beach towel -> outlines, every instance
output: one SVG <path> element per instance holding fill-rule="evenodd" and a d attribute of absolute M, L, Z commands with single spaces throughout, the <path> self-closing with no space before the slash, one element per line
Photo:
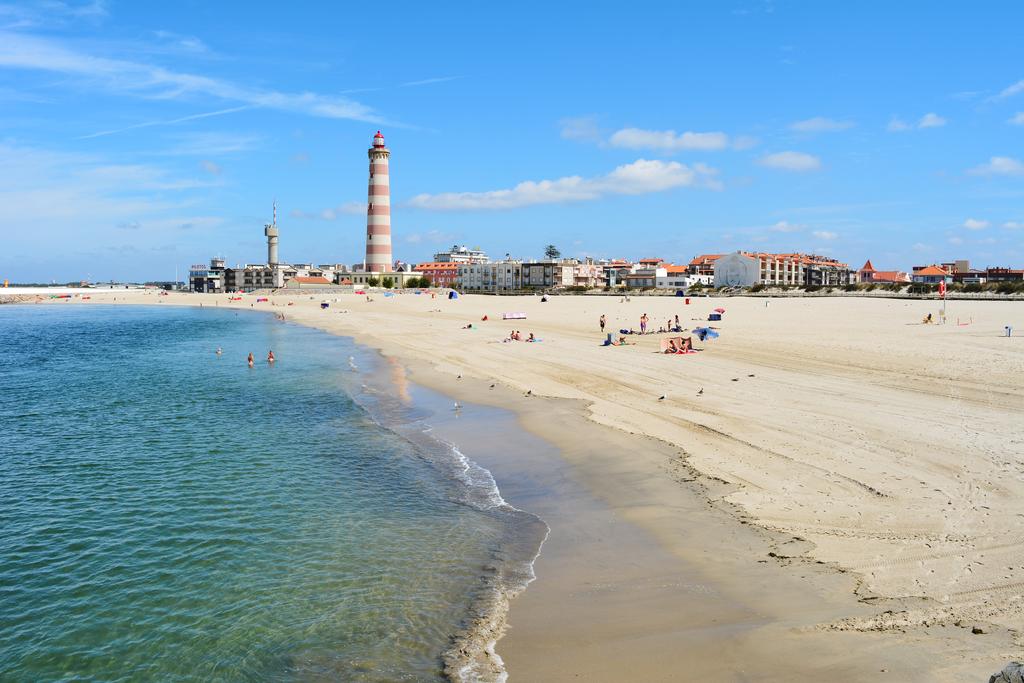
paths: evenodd
<path fill-rule="evenodd" d="M 713 339 L 719 337 L 719 333 L 716 331 L 706 327 L 698 327 L 693 329 L 693 333 L 697 335 L 700 341 L 704 341 L 709 338 Z"/>

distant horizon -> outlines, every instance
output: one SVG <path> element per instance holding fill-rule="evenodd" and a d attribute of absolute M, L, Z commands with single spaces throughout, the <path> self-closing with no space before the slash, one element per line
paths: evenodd
<path fill-rule="evenodd" d="M 520 4 L 513 8 L 455 4 L 437 7 L 276 8 L 229 2 L 195 8 L 42 0 L 0 6 L 0 200 L 6 247 L 0 251 L 0 281 L 159 280 L 220 254 L 233 264 L 265 261 L 262 229 L 277 201 L 281 261 L 353 264 L 363 259 L 368 146 L 379 129 L 390 147 L 394 258 L 420 263 L 452 244 L 477 245 L 493 257 L 531 257 L 553 242 L 566 256 L 605 258 L 656 256 L 681 264 L 700 254 L 741 250 L 818 253 L 858 267 L 869 258 L 884 271 L 966 258 L 977 268 L 1024 265 L 1024 46 L 1017 35 L 1024 13 L 1019 3 L 993 3 L 980 13 L 969 5 L 906 3 L 880 10 L 757 0 L 698 7 L 654 2 L 628 12 L 612 6 Z"/>

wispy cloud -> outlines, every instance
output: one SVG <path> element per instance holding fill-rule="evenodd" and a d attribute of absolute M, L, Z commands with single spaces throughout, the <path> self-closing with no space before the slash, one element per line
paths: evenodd
<path fill-rule="evenodd" d="M 967 171 L 971 175 L 987 176 L 998 175 L 1024 175 L 1024 163 L 1011 157 L 993 156 L 988 162 L 972 168 Z"/>
<path fill-rule="evenodd" d="M 1008 120 L 1008 123 L 1015 125 L 1020 125 L 1024 126 L 1024 112 L 1017 112 L 1012 118 Z"/>
<path fill-rule="evenodd" d="M 0 4 L 0 28 L 5 30 L 32 28 L 44 26 L 49 27 L 63 26 L 74 22 L 83 20 L 95 22 L 104 19 L 108 16 L 107 3 L 98 0 L 84 3 L 70 3 L 57 0 L 44 0 L 36 2 L 23 2 L 16 4 Z"/>
<path fill-rule="evenodd" d="M 846 120 L 838 120 L 822 117 L 816 117 L 795 122 L 788 127 L 796 132 L 807 133 L 838 132 L 852 128 L 856 125 L 854 122 Z"/>
<path fill-rule="evenodd" d="M 248 105 L 195 114 L 168 120 L 156 120 L 139 123 L 120 128 L 102 131 L 78 137 L 77 139 L 89 139 L 106 136 L 137 129 L 157 126 L 174 125 L 186 122 L 229 114 L 251 109 L 252 107 Z"/>
<path fill-rule="evenodd" d="M 591 141 L 596 141 L 600 140 L 601 136 L 596 116 L 582 116 L 580 117 L 569 117 L 561 119 L 560 124 L 560 134 L 563 139 Z"/>
<path fill-rule="evenodd" d="M 1007 221 L 1002 224 L 1002 227 L 1005 229 L 1015 230 L 1020 229 L 1024 229 L 1024 222 L 1020 221 Z"/>
<path fill-rule="evenodd" d="M 295 209 L 290 212 L 291 217 L 299 219 L 314 220 L 323 220 L 332 221 L 338 218 L 342 215 L 354 215 L 365 214 L 367 210 L 367 203 L 358 201 L 349 201 L 335 207 L 323 209 L 318 211 L 309 212 L 298 209 Z"/>
<path fill-rule="evenodd" d="M 720 190 L 721 184 L 715 177 L 717 171 L 702 164 L 696 164 L 691 167 L 675 162 L 640 159 L 632 163 L 620 166 L 604 176 L 589 178 L 577 176 L 564 177 L 555 180 L 525 181 L 512 188 L 482 192 L 463 192 L 417 195 L 408 202 L 411 207 L 440 211 L 511 209 L 534 205 L 595 200 L 608 195 L 636 195 L 659 192 L 686 186 L 699 186 Z"/>
<path fill-rule="evenodd" d="M 839 237 L 838 233 L 830 231 L 820 230 L 812 231 L 812 235 L 817 238 L 823 240 L 834 240 Z"/>
<path fill-rule="evenodd" d="M 212 175 L 220 175 L 223 170 L 221 166 L 214 162 L 209 160 L 202 160 L 200 163 L 200 167 L 204 170 Z"/>
<path fill-rule="evenodd" d="M 821 169 L 821 163 L 819 158 L 809 154 L 793 151 L 784 151 L 763 156 L 756 162 L 762 166 L 789 171 L 800 172 L 815 171 Z"/>
<path fill-rule="evenodd" d="M 779 221 L 770 227 L 770 231 L 774 232 L 789 233 L 799 232 L 807 226 L 800 224 L 794 224 L 784 220 L 783 221 Z"/>
<path fill-rule="evenodd" d="M 972 218 L 968 218 L 963 222 L 962 227 L 969 230 L 975 231 L 982 230 L 988 227 L 991 223 L 987 220 L 983 220 Z"/>
<path fill-rule="evenodd" d="M 55 40 L 8 31 L 0 31 L 0 67 L 51 72 L 75 76 L 87 83 L 114 92 L 159 99 L 174 99 L 184 97 L 210 97 L 252 106 L 304 114 L 317 117 L 347 119 L 378 123 L 382 121 L 380 116 L 367 106 L 340 96 L 330 96 L 311 92 L 289 93 L 250 87 L 212 77 L 175 71 L 143 63 L 97 56 L 78 51 Z"/>
<path fill-rule="evenodd" d="M 1024 80 L 1021 80 L 1007 87 L 998 94 L 994 99 L 1003 99 L 1014 96 L 1021 93 L 1024 93 Z"/>
<path fill-rule="evenodd" d="M 671 130 L 660 131 L 631 128 L 624 128 L 612 134 L 609 140 L 609 144 L 614 147 L 630 149 L 647 149 L 670 153 L 689 150 L 700 150 L 704 151 L 725 149 L 729 143 L 729 137 L 723 132 L 694 132 L 688 131 L 681 133 Z"/>
<path fill-rule="evenodd" d="M 406 82 L 399 84 L 399 87 L 411 87 L 448 82 L 464 78 L 461 76 L 447 76 L 445 77 L 436 77 Z"/>
<path fill-rule="evenodd" d="M 403 236 L 403 241 L 410 244 L 450 244 L 458 237 L 454 234 L 440 231 L 435 229 L 424 232 L 420 232 L 410 233 Z"/>
<path fill-rule="evenodd" d="M 255 148 L 263 140 L 260 136 L 237 133 L 210 132 L 194 132 L 175 135 L 178 143 L 163 153 L 174 156 L 217 156 L 244 152 Z"/>
<path fill-rule="evenodd" d="M 922 129 L 941 127 L 947 125 L 947 120 L 934 112 L 930 112 L 921 117 L 914 125 L 898 117 L 893 117 L 889 122 L 886 128 L 888 132 L 902 132 L 909 131 L 915 128 Z"/>
<path fill-rule="evenodd" d="M 921 129 L 946 126 L 947 121 L 946 119 L 933 112 L 929 112 L 922 117 L 918 122 L 917 127 Z"/>

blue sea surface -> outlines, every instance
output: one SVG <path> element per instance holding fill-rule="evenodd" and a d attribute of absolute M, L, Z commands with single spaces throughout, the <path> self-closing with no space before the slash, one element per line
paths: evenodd
<path fill-rule="evenodd" d="M 415 410 L 388 397 L 375 355 L 342 338 L 275 320 L 270 315 L 197 308 L 66 305 L 0 307 L 0 681 L 348 681 L 443 680 L 445 654 L 465 641 L 503 580 L 527 580 L 528 568 L 511 566 L 535 555 L 537 530 L 502 503 L 488 476 L 477 476 L 446 444 L 432 443 L 415 424 Z M 272 366 L 263 360 L 271 348 L 278 360 Z M 245 364 L 249 351 L 258 359 L 254 369 Z"/>

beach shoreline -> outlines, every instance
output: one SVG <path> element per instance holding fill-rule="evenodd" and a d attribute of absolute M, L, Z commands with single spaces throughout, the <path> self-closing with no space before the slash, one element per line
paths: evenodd
<path fill-rule="evenodd" d="M 624 571 L 626 564 L 616 569 L 635 586 L 648 586 L 642 595 L 622 584 L 598 594 L 600 610 L 574 602 L 580 580 L 598 586 L 600 577 L 587 572 L 585 554 L 598 555 L 599 546 L 561 542 L 551 519 L 552 537 L 538 561 L 539 580 L 513 603 L 510 632 L 499 644 L 513 680 L 543 677 L 553 681 L 586 671 L 588 679 L 614 680 L 645 661 L 647 681 L 678 677 L 679 665 L 692 672 L 737 675 L 739 671 L 768 680 L 811 680 L 823 672 L 861 681 L 883 670 L 907 675 L 929 671 L 940 680 L 978 678 L 1020 654 L 1019 625 L 1015 620 L 1020 591 L 1013 588 L 1015 566 L 1003 570 L 1010 579 L 961 590 L 1003 599 L 1008 610 L 990 602 L 942 601 L 926 583 L 909 590 L 904 585 L 928 571 L 946 570 L 950 549 L 921 556 L 921 549 L 933 543 L 959 544 L 962 554 L 978 557 L 968 534 L 994 536 L 992 528 L 975 529 L 967 512 L 945 522 L 950 540 L 940 534 L 902 533 L 893 559 L 865 568 L 864 555 L 885 557 L 894 552 L 893 538 L 840 536 L 806 519 L 811 505 L 845 505 L 868 511 L 865 501 L 881 504 L 897 495 L 867 478 L 788 454 L 802 448 L 784 441 L 766 449 L 757 410 L 743 410 L 734 397 L 717 398 L 747 376 L 767 375 L 789 389 L 792 377 L 809 369 L 854 391 L 872 389 L 890 407 L 906 408 L 902 392 L 920 396 L 935 384 L 935 373 L 922 370 L 932 358 L 882 352 L 908 387 L 890 386 L 894 372 L 883 363 L 837 363 L 828 353 L 815 354 L 814 339 L 791 338 L 787 355 L 796 356 L 799 366 L 788 365 L 772 355 L 780 353 L 775 342 L 729 345 L 699 358 L 725 379 L 698 372 L 694 379 L 720 402 L 711 410 L 678 397 L 672 384 L 670 411 L 658 405 L 655 394 L 665 390 L 657 375 L 633 382 L 653 362 L 690 360 L 636 355 L 634 367 L 608 369 L 617 382 L 611 386 L 588 386 L 565 375 L 595 361 L 592 351 L 574 358 L 574 344 L 585 338 L 575 314 L 538 307 L 536 299 L 503 300 L 500 304 L 530 308 L 529 324 L 557 347 L 542 362 L 524 356 L 526 345 L 507 347 L 522 372 L 503 371 L 490 348 L 471 338 L 462 346 L 434 353 L 450 336 L 481 333 L 461 330 L 460 320 L 479 326 L 480 312 L 499 305 L 493 299 L 463 297 L 458 305 L 411 295 L 364 303 L 359 297 L 343 297 L 329 305 L 355 308 L 366 315 L 319 310 L 318 301 L 300 297 L 275 297 L 283 305 L 262 307 L 290 320 L 352 337 L 405 364 L 412 380 L 460 400 L 499 406 L 520 415 L 520 423 L 534 433 L 557 445 L 574 476 L 628 536 L 639 529 L 653 542 L 641 548 L 651 561 L 645 575 Z M 978 408 L 992 408 L 992 394 L 1003 400 L 973 442 L 979 453 L 994 453 L 989 442 L 1002 438 L 1010 450 L 1003 462 L 1010 476 L 1020 476 L 1009 419 L 1016 414 L 1005 400 L 1019 397 L 1012 379 L 1022 372 L 1019 345 L 1001 360 L 1011 375 L 1005 386 L 987 387 L 969 378 L 951 378 L 962 419 L 978 418 Z M 766 511 L 780 512 L 770 486 L 828 482 L 825 492 L 799 500 L 801 511 L 773 518 Z M 117 294 L 119 303 L 228 304 L 224 296 Z M 1015 552 L 1019 499 L 995 491 L 1010 517 L 990 553 Z M 819 406 L 805 403 L 809 419 L 792 412 L 767 417 L 795 422 L 792 431 L 818 429 L 832 445 L 850 447 L 824 428 Z M 888 444 L 880 433 L 876 414 L 853 415 L 846 426 L 861 431 L 864 453 Z M 723 635 L 718 618 L 708 624 L 666 614 L 668 603 L 681 609 L 716 610 L 731 625 Z M 725 443 L 732 450 L 727 454 L 744 462 L 754 451 L 766 473 L 750 465 L 738 476 L 735 464 L 714 455 Z M 679 576 L 681 562 L 692 589 L 689 603 L 665 576 Z M 712 641 L 731 655 L 709 663 L 703 653 Z M 602 615 L 619 615 L 630 628 L 606 629 Z M 905 319 L 919 318 L 917 310 L 935 302 L 889 302 L 911 308 Z M 548 512 L 568 524 L 579 515 L 556 506 Z M 750 425 L 734 424 L 734 414 L 754 412 Z M 841 358 L 858 359 L 857 339 Z M 509 324 L 483 326 L 497 337 Z M 991 313 L 975 302 L 980 325 Z M 637 304 L 656 310 L 679 302 Z M 1019 317 L 1019 304 L 998 313 Z M 498 475 L 507 465 L 483 462 Z M 904 422 L 922 421 L 919 412 L 904 416 Z M 964 495 L 980 498 L 987 492 L 965 489 Z M 906 570 L 908 564 L 923 563 L 923 571 Z M 723 302 L 712 299 L 697 300 L 705 307 Z M 821 306 L 801 299 L 790 305 Z M 748 303 L 741 313 L 756 315 Z M 619 355 L 632 349 L 605 349 Z M 573 634 L 564 639 L 551 629 Z"/>

